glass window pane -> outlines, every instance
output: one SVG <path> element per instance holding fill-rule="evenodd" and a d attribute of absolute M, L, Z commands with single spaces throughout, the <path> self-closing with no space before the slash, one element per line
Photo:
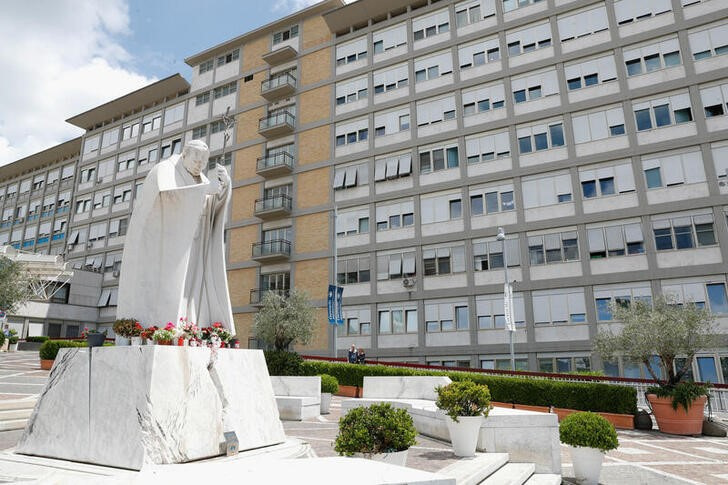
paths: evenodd
<path fill-rule="evenodd" d="M 456 307 L 456 322 L 458 330 L 464 330 L 468 329 L 469 325 L 468 318 L 468 306 L 462 306 L 460 307 Z"/>
<path fill-rule="evenodd" d="M 402 310 L 392 310 L 391 314 L 392 322 L 393 333 L 405 333 L 405 327 L 403 318 L 403 314 Z"/>
<path fill-rule="evenodd" d="M 596 187 L 596 181 L 593 180 L 589 181 L 584 181 L 581 183 L 582 187 L 583 197 L 586 198 L 592 198 L 597 196 Z"/>
<path fill-rule="evenodd" d="M 680 53 L 677 51 L 663 54 L 664 64 L 665 62 L 665 67 L 669 67 L 676 66 L 681 64 Z"/>
<path fill-rule="evenodd" d="M 614 361 L 604 361 L 603 363 L 604 371 L 605 376 L 619 377 L 619 369 L 618 362 Z"/>
<path fill-rule="evenodd" d="M 678 226 L 674 228 L 675 240 L 677 249 L 686 249 L 695 247 L 694 240 L 693 242 L 692 226 Z"/>
<path fill-rule="evenodd" d="M 454 168 L 459 166 L 458 151 L 458 147 L 450 147 L 452 148 L 447 148 L 446 152 L 447 160 L 447 168 Z"/>
<path fill-rule="evenodd" d="M 643 109 L 635 111 L 636 122 L 638 131 L 647 130 L 652 128 L 652 123 L 649 109 Z"/>
<path fill-rule="evenodd" d="M 531 137 L 523 137 L 519 138 L 519 147 L 520 153 L 528 153 L 532 151 L 531 141 Z"/>
<path fill-rule="evenodd" d="M 609 177 L 607 178 L 599 179 L 601 195 L 611 195 L 615 193 L 615 186 L 613 177 Z"/>
<path fill-rule="evenodd" d="M 485 193 L 486 211 L 488 214 L 498 212 L 499 207 L 498 200 L 498 195 L 495 191 L 491 193 Z"/>
<path fill-rule="evenodd" d="M 568 89 L 571 90 L 580 89 L 582 86 L 581 82 L 581 78 L 575 78 L 567 81 Z"/>
<path fill-rule="evenodd" d="M 570 372 L 571 370 L 571 358 L 557 358 L 556 361 L 557 372 Z"/>
<path fill-rule="evenodd" d="M 728 313 L 728 300 L 726 293 L 725 284 L 721 283 L 707 284 L 707 290 L 711 313 L 723 314 Z"/>
<path fill-rule="evenodd" d="M 535 146 L 536 150 L 545 150 L 549 148 L 548 145 L 548 141 L 546 133 L 542 133 L 538 134 L 534 135 Z"/>
<path fill-rule="evenodd" d="M 390 311 L 379 311 L 379 333 L 391 333 L 392 330 L 390 318 Z"/>
<path fill-rule="evenodd" d="M 671 232 L 669 228 L 663 229 L 654 229 L 654 233 L 656 246 L 657 250 L 666 250 L 673 249 L 672 239 Z"/>
<path fill-rule="evenodd" d="M 521 103 L 526 101 L 526 91 L 524 90 L 518 90 L 513 93 L 514 97 L 514 101 L 517 103 Z"/>
<path fill-rule="evenodd" d="M 542 372 L 549 373 L 553 373 L 554 369 L 553 363 L 553 359 L 549 358 L 540 358 L 539 360 L 538 358 L 539 364 L 539 371 Z"/>
<path fill-rule="evenodd" d="M 648 188 L 653 188 L 662 187 L 662 184 L 660 170 L 658 167 L 656 167 L 646 170 L 645 169 L 646 182 Z"/>
<path fill-rule="evenodd" d="M 724 383 L 728 382 L 728 357 L 721 357 L 720 359 L 723 378 L 723 383 Z"/>
<path fill-rule="evenodd" d="M 718 383 L 718 376 L 714 358 L 712 357 L 697 357 L 697 361 L 699 373 L 698 379 L 703 382 Z"/>
<path fill-rule="evenodd" d="M 596 307 L 598 320 L 603 321 L 609 321 L 613 319 L 612 314 L 609 306 L 611 302 L 611 298 L 596 298 Z"/>
<path fill-rule="evenodd" d="M 476 196 L 471 196 L 471 215 L 483 215 L 483 198 L 481 194 Z"/>
<path fill-rule="evenodd" d="M 674 110 L 675 120 L 676 123 L 683 123 L 692 121 L 692 114 L 690 108 L 684 108 L 682 109 Z"/>
<path fill-rule="evenodd" d="M 670 111 L 668 105 L 661 105 L 653 108 L 655 117 L 656 126 L 659 127 L 663 126 L 667 126 L 671 124 Z"/>
<path fill-rule="evenodd" d="M 418 327 L 417 310 L 406 310 L 406 333 L 416 333 Z"/>
<path fill-rule="evenodd" d="M 553 125 L 549 126 L 549 130 L 551 138 L 551 147 L 561 146 L 565 145 L 564 144 L 564 139 L 563 128 L 562 124 Z"/>
<path fill-rule="evenodd" d="M 502 208 L 501 210 L 505 211 L 514 209 L 514 203 L 513 192 L 509 191 L 510 192 L 503 192 L 499 195 L 501 195 L 501 200 Z"/>
<path fill-rule="evenodd" d="M 626 64 L 628 76 L 631 76 L 641 74 L 642 70 L 641 63 L 641 59 L 634 59 L 632 60 L 626 61 Z"/>
<path fill-rule="evenodd" d="M 598 74 L 590 74 L 584 76 L 584 80 L 585 86 L 590 86 L 598 84 Z"/>
<path fill-rule="evenodd" d="M 644 57 L 646 71 L 649 72 L 660 69 L 661 67 L 661 63 L 659 54 L 649 55 Z"/>

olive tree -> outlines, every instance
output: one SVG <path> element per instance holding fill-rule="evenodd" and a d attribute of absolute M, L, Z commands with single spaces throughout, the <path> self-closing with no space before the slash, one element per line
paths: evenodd
<path fill-rule="evenodd" d="M 634 300 L 629 304 L 611 304 L 613 319 L 624 324 L 620 333 L 615 333 L 610 330 L 602 330 L 595 339 L 594 350 L 607 360 L 611 359 L 620 354 L 630 359 L 643 363 L 653 379 L 659 383 L 659 370 L 652 356 L 657 355 L 662 366 L 667 371 L 667 381 L 663 384 L 668 387 L 674 386 L 684 377 L 691 367 L 695 354 L 700 350 L 712 347 L 715 343 L 714 317 L 707 309 L 698 306 L 691 302 L 680 304 L 672 296 L 659 296 L 652 303 L 640 300 Z M 685 357 L 684 361 L 676 367 L 677 357 Z"/>
<path fill-rule="evenodd" d="M 4 256 L 0 256 L 0 309 L 8 313 L 14 313 L 21 306 L 29 300 L 32 294 L 30 289 L 31 279 L 30 275 L 21 263 L 10 259 Z"/>
<path fill-rule="evenodd" d="M 253 331 L 257 339 L 276 350 L 288 350 L 289 346 L 296 343 L 307 344 L 312 340 L 315 323 L 315 317 L 313 308 L 310 304 L 305 293 L 292 290 L 287 298 L 270 291 L 265 294 L 262 300 L 263 307 L 255 316 Z"/>

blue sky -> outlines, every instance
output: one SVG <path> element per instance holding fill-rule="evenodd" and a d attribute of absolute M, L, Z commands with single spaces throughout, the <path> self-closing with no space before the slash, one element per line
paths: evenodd
<path fill-rule="evenodd" d="M 0 63 L 3 67 L 3 87 L 0 91 L 0 166 L 9 163 L 81 135 L 83 130 L 68 124 L 64 120 L 158 80 L 178 72 L 190 80 L 192 69 L 183 62 L 185 58 L 312 4 L 318 0 L 217 0 L 204 2 L 185 0 L 3 0 L 0 18 Z"/>

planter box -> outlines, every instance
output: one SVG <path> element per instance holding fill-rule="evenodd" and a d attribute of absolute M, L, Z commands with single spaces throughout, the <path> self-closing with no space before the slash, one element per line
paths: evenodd
<path fill-rule="evenodd" d="M 54 360 L 52 359 L 40 359 L 40 366 L 41 370 L 51 370 L 52 366 L 53 366 Z"/>
<path fill-rule="evenodd" d="M 517 404 L 506 403 L 496 402 L 491 402 L 492 406 L 511 409 L 515 409 L 531 411 L 538 412 L 549 413 L 550 411 L 549 407 L 545 406 L 537 406 Z"/>
<path fill-rule="evenodd" d="M 339 396 L 359 398 L 360 396 L 360 388 L 357 386 L 351 386 L 339 385 L 339 391 L 335 394 Z"/>
<path fill-rule="evenodd" d="M 609 421 L 616 429 L 633 430 L 634 428 L 634 416 L 630 414 L 620 414 L 600 412 L 597 413 Z M 554 408 L 554 413 L 558 414 L 559 422 L 568 415 L 581 411 L 570 409 L 558 408 Z"/>

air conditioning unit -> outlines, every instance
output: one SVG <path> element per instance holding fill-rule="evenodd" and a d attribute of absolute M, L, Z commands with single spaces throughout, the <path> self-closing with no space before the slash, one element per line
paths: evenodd
<path fill-rule="evenodd" d="M 120 275 L 120 271 L 118 270 L 114 270 L 112 273 L 113 277 L 118 278 Z"/>
<path fill-rule="evenodd" d="M 402 279 L 402 284 L 406 289 L 410 290 L 415 287 L 416 283 L 416 278 L 410 277 L 406 277 Z"/>

